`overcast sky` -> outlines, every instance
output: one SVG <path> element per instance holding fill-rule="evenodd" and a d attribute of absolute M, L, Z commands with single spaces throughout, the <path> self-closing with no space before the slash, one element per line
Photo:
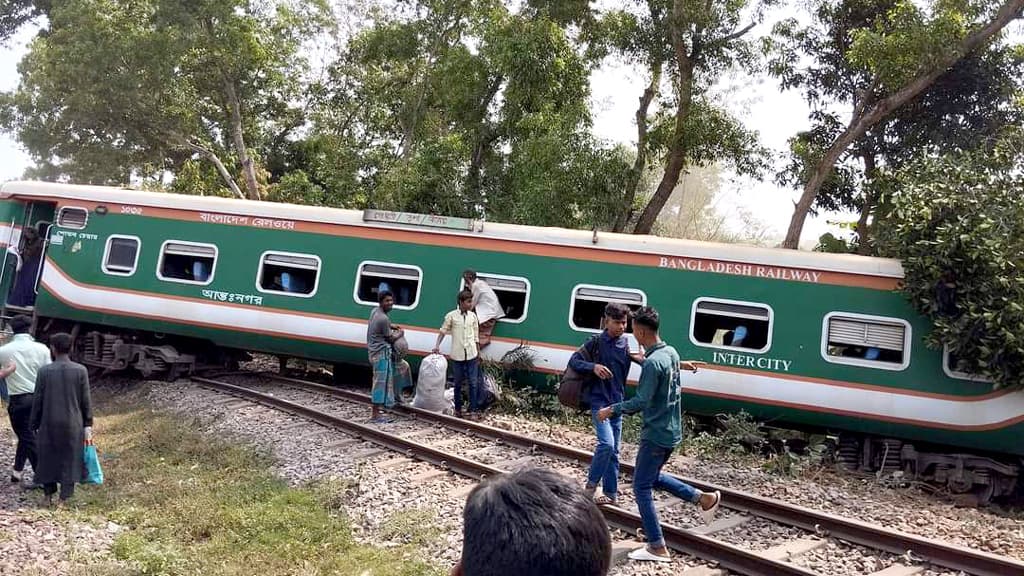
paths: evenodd
<path fill-rule="evenodd" d="M 777 83 L 770 77 L 753 80 L 740 79 L 723 89 L 728 105 L 750 128 L 758 131 L 764 144 L 775 151 L 780 163 L 783 159 L 787 139 L 809 125 L 808 108 L 796 91 L 781 92 Z M 642 71 L 618 64 L 607 64 L 595 73 L 592 84 L 595 131 L 599 137 L 612 141 L 633 143 L 636 136 L 634 115 L 640 91 L 647 81 Z M 792 203 L 799 195 L 797 191 L 778 187 L 769 180 L 764 182 L 728 180 L 724 184 L 719 209 L 727 211 L 732 207 L 743 206 L 772 228 L 780 237 L 784 234 L 792 214 Z M 0 90 L 12 90 L 19 82 L 17 64 L 24 55 L 35 30 L 25 29 L 5 47 L 0 47 Z M 11 135 L 0 133 L 0 182 L 18 178 L 32 162 Z M 827 220 L 855 220 L 853 215 L 825 214 L 815 218 L 809 218 L 804 228 L 802 245 L 812 247 L 819 236 L 828 230 L 839 235 L 838 227 L 828 225 Z M 771 26 L 766 23 L 751 33 L 764 35 Z M 1021 36 L 1024 25 L 1016 24 L 1013 31 L 1015 36 Z M 733 226 L 739 226 L 739 219 L 732 219 Z"/>

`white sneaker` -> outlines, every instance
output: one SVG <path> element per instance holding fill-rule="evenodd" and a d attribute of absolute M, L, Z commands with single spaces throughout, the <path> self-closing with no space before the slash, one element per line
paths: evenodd
<path fill-rule="evenodd" d="M 11 484 L 12 483 L 20 483 L 22 480 L 22 472 L 12 470 L 10 477 Z"/>
<path fill-rule="evenodd" d="M 702 519 L 705 524 L 711 524 L 721 503 L 721 499 L 722 499 L 720 491 L 716 491 L 712 493 L 715 498 L 714 504 L 708 509 L 703 509 L 698 501 L 697 505 Z"/>
<path fill-rule="evenodd" d="M 628 559 L 639 561 L 649 561 L 665 563 L 671 562 L 671 558 L 668 556 L 663 556 L 650 552 L 646 545 L 633 551 L 628 554 Z"/>

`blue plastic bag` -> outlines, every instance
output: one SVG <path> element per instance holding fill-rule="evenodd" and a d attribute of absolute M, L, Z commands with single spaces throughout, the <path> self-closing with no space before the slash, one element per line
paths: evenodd
<path fill-rule="evenodd" d="M 83 461 L 85 472 L 82 484 L 103 484 L 103 474 L 100 465 L 96 448 L 90 441 L 84 449 Z"/>

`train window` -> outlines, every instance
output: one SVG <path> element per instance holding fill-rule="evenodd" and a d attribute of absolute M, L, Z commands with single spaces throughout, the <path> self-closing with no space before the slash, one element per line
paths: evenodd
<path fill-rule="evenodd" d="M 216 246 L 208 244 L 201 244 L 182 241 L 167 241 L 162 245 L 157 271 L 158 278 L 165 281 L 204 285 L 210 284 L 213 280 L 218 251 Z"/>
<path fill-rule="evenodd" d="M 494 291 L 505 314 L 499 322 L 516 323 L 522 323 L 526 318 L 529 303 L 530 283 L 526 278 L 477 272 L 478 278 L 484 280 Z M 466 286 L 464 282 L 460 277 L 459 284 L 460 290 Z"/>
<path fill-rule="evenodd" d="M 73 229 L 82 229 L 86 227 L 88 216 L 88 212 L 85 208 L 66 206 L 60 209 L 57 218 L 57 224 L 59 227 Z"/>
<path fill-rule="evenodd" d="M 973 374 L 964 371 L 959 368 L 959 360 L 956 354 L 951 352 L 948 344 L 943 347 L 943 370 L 949 377 L 959 379 L 980 382 L 992 382 L 991 378 L 985 376 Z"/>
<path fill-rule="evenodd" d="M 604 308 L 608 303 L 615 302 L 623 304 L 634 311 L 646 304 L 646 294 L 640 290 L 588 285 L 579 285 L 573 289 L 570 310 L 570 325 L 574 330 L 589 332 L 601 332 L 604 313 Z M 632 333 L 632 320 L 627 324 L 627 332 Z"/>
<path fill-rule="evenodd" d="M 708 298 L 699 298 L 693 303 L 690 327 L 690 339 L 695 345 L 715 348 L 732 349 L 755 353 L 767 352 L 771 345 L 773 312 L 771 308 L 763 304 Z"/>
<path fill-rule="evenodd" d="M 312 297 L 317 291 L 321 262 L 319 256 L 287 253 L 281 252 L 265 252 L 261 257 L 256 286 L 258 291 L 277 293 L 300 297 Z"/>
<path fill-rule="evenodd" d="M 422 277 L 422 270 L 415 266 L 378 262 L 363 262 L 358 269 L 354 297 L 357 303 L 376 306 L 378 302 L 378 294 L 380 290 L 388 290 L 394 294 L 395 300 L 395 307 L 401 309 L 411 309 L 417 307 Z"/>
<path fill-rule="evenodd" d="M 139 255 L 140 241 L 138 237 L 130 236 L 112 235 L 108 237 L 102 262 L 102 270 L 109 275 L 130 276 L 135 273 Z"/>
<path fill-rule="evenodd" d="M 825 360 L 833 363 L 848 364 L 890 370 L 903 370 L 910 364 L 911 327 L 906 321 L 893 318 L 871 316 L 849 313 L 831 313 L 826 315 L 823 324 L 822 355 Z"/>

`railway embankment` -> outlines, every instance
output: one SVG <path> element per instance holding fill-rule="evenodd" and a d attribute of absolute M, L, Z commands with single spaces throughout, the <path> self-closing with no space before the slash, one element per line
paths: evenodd
<path fill-rule="evenodd" d="M 94 391 L 96 439 L 106 477 L 103 486 L 81 486 L 68 508 L 53 511 L 40 506 L 41 491 L 27 491 L 6 482 L 0 483 L 0 575 L 125 576 L 143 574 L 266 574 L 353 574 L 433 575 L 441 573 L 412 557 L 408 549 L 375 547 L 356 541 L 352 523 L 338 502 L 338 489 L 347 489 L 343 483 L 322 478 L 316 483 L 289 484 L 278 472 L 273 455 L 254 443 L 244 443 L 198 424 L 199 414 L 163 409 L 151 403 L 148 384 L 112 388 L 109 384 Z M 0 425 L 0 460 L 9 462 L 13 454 L 11 429 Z M 187 390 L 161 389 L 163 400 L 182 399 L 182 406 L 189 407 Z M 410 516 L 405 521 L 416 525 L 423 519 Z M 304 454 L 293 460 L 309 462 Z"/>

